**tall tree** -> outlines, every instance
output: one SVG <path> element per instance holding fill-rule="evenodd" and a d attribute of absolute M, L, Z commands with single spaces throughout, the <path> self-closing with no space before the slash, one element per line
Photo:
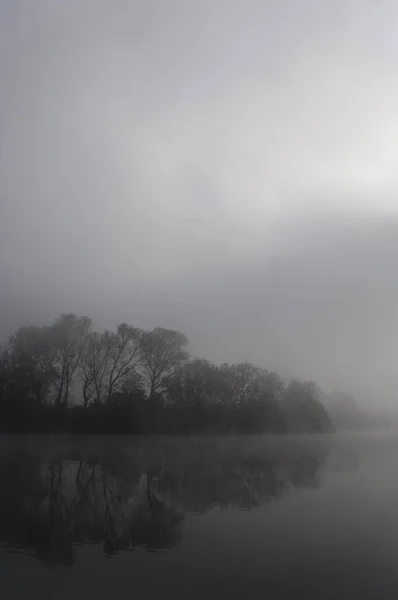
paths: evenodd
<path fill-rule="evenodd" d="M 157 327 L 151 331 L 142 333 L 140 343 L 140 347 L 142 360 L 141 367 L 147 383 L 150 398 L 157 394 L 164 392 L 167 384 L 178 366 L 187 360 L 189 355 L 186 349 L 188 341 L 185 335 L 178 331 L 165 329 Z"/>
<path fill-rule="evenodd" d="M 104 389 L 109 368 L 109 354 L 105 335 L 93 331 L 86 336 L 80 359 L 80 375 L 82 386 L 83 404 L 86 408 L 91 402 L 100 403 L 104 396 Z"/>
<path fill-rule="evenodd" d="M 134 378 L 135 371 L 141 360 L 140 347 L 141 330 L 123 323 L 117 327 L 117 332 L 106 331 L 101 334 L 94 332 L 87 336 L 81 356 L 81 373 L 83 400 L 85 407 L 91 402 L 98 404 L 108 401 L 114 393 L 120 392 L 126 382 Z"/>
<path fill-rule="evenodd" d="M 67 314 L 63 314 L 55 320 L 51 326 L 51 331 L 53 338 L 53 342 L 55 349 L 55 360 L 59 375 L 59 383 L 55 398 L 55 404 L 59 405 L 63 404 L 67 407 L 70 397 L 71 387 L 75 373 L 80 362 L 86 339 L 91 329 L 92 323 L 90 318 L 84 316 L 80 317 L 72 313 Z"/>
<path fill-rule="evenodd" d="M 141 363 L 141 341 L 143 333 L 141 329 L 132 327 L 124 322 L 117 327 L 117 333 L 104 332 L 103 337 L 103 341 L 108 358 L 108 370 L 106 380 L 106 385 L 107 389 L 106 396 L 107 401 L 111 398 L 112 394 L 121 390 L 126 382 L 130 379 L 134 379 L 133 375 L 136 369 Z"/>

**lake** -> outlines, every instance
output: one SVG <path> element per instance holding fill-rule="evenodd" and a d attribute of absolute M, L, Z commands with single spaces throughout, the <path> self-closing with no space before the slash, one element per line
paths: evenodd
<path fill-rule="evenodd" d="M 357 599 L 398 597 L 398 435 L 387 434 L 315 436 L 235 436 L 137 437 L 0 436 L 0 566 L 1 598 L 38 599 L 209 598 L 253 596 L 272 599 L 287 598 Z"/>

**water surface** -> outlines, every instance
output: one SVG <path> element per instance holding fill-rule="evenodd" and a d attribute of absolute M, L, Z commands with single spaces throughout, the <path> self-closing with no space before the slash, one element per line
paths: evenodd
<path fill-rule="evenodd" d="M 0 438 L 0 578 L 2 598 L 58 599 L 149 598 L 233 598 L 251 594 L 267 598 L 398 598 L 398 435 L 285 436 L 119 437 L 54 437 L 4 436 Z"/>

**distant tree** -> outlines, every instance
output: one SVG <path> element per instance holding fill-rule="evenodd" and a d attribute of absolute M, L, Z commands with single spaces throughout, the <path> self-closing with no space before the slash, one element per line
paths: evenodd
<path fill-rule="evenodd" d="M 142 361 L 140 365 L 148 387 L 149 397 L 165 391 L 167 384 L 178 367 L 188 359 L 189 355 L 185 348 L 188 343 L 187 338 L 180 332 L 157 327 L 151 331 L 143 333 L 140 339 L 140 348 Z"/>
<path fill-rule="evenodd" d="M 117 328 L 117 333 L 111 333 L 105 332 L 104 336 L 105 340 L 104 342 L 109 358 L 109 368 L 107 380 L 107 399 L 109 399 L 113 393 L 119 390 L 132 375 L 141 362 L 140 348 L 140 344 L 142 337 L 142 330 L 135 328 L 122 322 Z"/>
<path fill-rule="evenodd" d="M 92 401 L 97 404 L 108 401 L 113 394 L 121 390 L 127 381 L 131 378 L 141 361 L 140 348 L 141 330 L 123 323 L 117 327 L 116 333 L 106 331 L 100 334 L 94 332 L 87 336 L 81 357 L 81 374 L 83 386 L 83 393 L 84 405 L 86 406 Z"/>
<path fill-rule="evenodd" d="M 109 357 L 105 335 L 92 331 L 86 336 L 80 358 L 80 375 L 82 386 L 83 405 L 86 407 L 93 402 L 99 404 L 104 394 L 105 380 L 109 365 Z"/>
<path fill-rule="evenodd" d="M 231 365 L 227 363 L 222 364 L 220 368 L 221 373 L 224 375 L 225 384 L 225 392 L 227 396 L 226 400 L 228 404 L 237 407 L 248 401 L 254 392 L 253 386 L 259 375 L 259 369 L 249 362 L 234 364 Z"/>
<path fill-rule="evenodd" d="M 186 428 L 197 430 L 208 428 L 221 431 L 233 429 L 249 432 L 254 431 L 277 430 L 281 425 L 281 413 L 278 402 L 283 388 L 280 378 L 275 374 L 259 368 L 249 363 L 215 365 L 203 359 L 195 359 L 185 363 L 178 368 L 168 382 L 167 393 L 172 405 L 181 409 L 201 410 L 183 420 Z"/>
<path fill-rule="evenodd" d="M 325 432 L 334 430 L 333 418 L 337 424 L 354 427 L 360 419 L 354 400 L 343 394 L 326 395 L 312 382 L 293 381 L 284 385 L 278 375 L 247 362 L 216 365 L 204 359 L 189 359 L 186 336 L 178 331 L 158 328 L 145 332 L 122 322 L 115 332 L 107 331 L 100 333 L 91 330 L 91 319 L 70 313 L 61 315 L 51 325 L 42 327 L 32 326 L 21 327 L 10 338 L 6 349 L 0 353 L 0 427 L 4 430 L 29 431 L 135 433 L 222 431 L 263 432 Z M 73 405 L 79 380 L 82 406 Z"/>
<path fill-rule="evenodd" d="M 56 364 L 56 347 L 55 349 L 51 328 L 47 327 L 30 326 L 26 326 L 18 329 L 14 335 L 10 336 L 8 346 L 9 350 L 9 354 L 7 362 L 8 367 L 8 371 L 12 372 L 12 377 L 19 379 L 19 387 L 24 387 L 26 396 L 27 394 L 38 403 L 42 403 L 47 399 L 51 388 L 55 385 L 59 378 L 59 374 Z"/>
<path fill-rule="evenodd" d="M 63 314 L 54 321 L 50 328 L 54 349 L 55 347 L 55 364 L 59 375 L 58 388 L 55 397 L 55 405 L 68 405 L 73 378 L 79 365 L 87 336 L 91 329 L 92 323 L 90 318 L 84 316 L 80 317 L 72 313 L 68 314 Z"/>
<path fill-rule="evenodd" d="M 26 369 L 25 360 L 19 362 L 12 354 L 7 351 L 3 351 L 1 356 L 0 365 L 0 405 L 1 413 L 3 418 L 8 412 L 14 412 L 23 406 L 28 402 L 31 403 L 32 399 L 37 400 L 33 390 L 35 386 L 34 375 L 32 368 Z"/>
<path fill-rule="evenodd" d="M 256 400 L 260 397 L 268 397 L 277 400 L 281 393 L 283 386 L 281 381 L 278 375 L 256 366 L 249 362 L 233 364 L 224 363 L 218 369 L 218 373 L 219 383 L 217 387 L 217 392 L 220 401 L 230 406 L 239 407 Z"/>
<path fill-rule="evenodd" d="M 282 405 L 285 415 L 285 423 L 287 431 L 296 433 L 305 432 L 326 432 L 334 430 L 334 425 L 326 409 L 321 402 L 319 396 L 319 388 L 312 382 L 307 381 L 303 382 L 295 380 L 290 383 L 286 388 L 283 394 L 282 401 Z"/>
<path fill-rule="evenodd" d="M 323 394 L 322 400 L 328 411 L 337 429 L 341 431 L 345 430 L 350 431 L 362 430 L 369 425 L 368 419 L 360 409 L 354 397 L 346 393 L 339 391 L 334 391 L 330 394 Z"/>
<path fill-rule="evenodd" d="M 217 367 L 206 360 L 202 359 L 193 359 L 179 366 L 175 371 L 172 377 L 168 380 L 167 387 L 168 394 L 174 402 L 180 406 L 195 406 L 199 408 L 203 407 L 211 398 L 214 393 L 217 374 Z"/>

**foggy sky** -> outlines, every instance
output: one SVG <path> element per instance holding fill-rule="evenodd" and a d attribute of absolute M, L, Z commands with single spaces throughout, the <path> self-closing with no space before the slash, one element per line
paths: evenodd
<path fill-rule="evenodd" d="M 48 322 L 59 313 L 72 311 L 92 316 L 98 328 L 114 326 L 122 320 L 141 327 L 178 327 L 189 337 L 191 353 L 218 361 L 248 360 L 287 375 L 314 379 L 327 388 L 347 389 L 368 403 L 395 403 L 397 387 L 398 305 L 398 78 L 398 4 L 392 0 L 377 3 L 372 0 L 204 0 L 200 3 L 187 0 L 3 0 L 0 4 L 0 334 L 3 338 L 20 324 Z"/>

